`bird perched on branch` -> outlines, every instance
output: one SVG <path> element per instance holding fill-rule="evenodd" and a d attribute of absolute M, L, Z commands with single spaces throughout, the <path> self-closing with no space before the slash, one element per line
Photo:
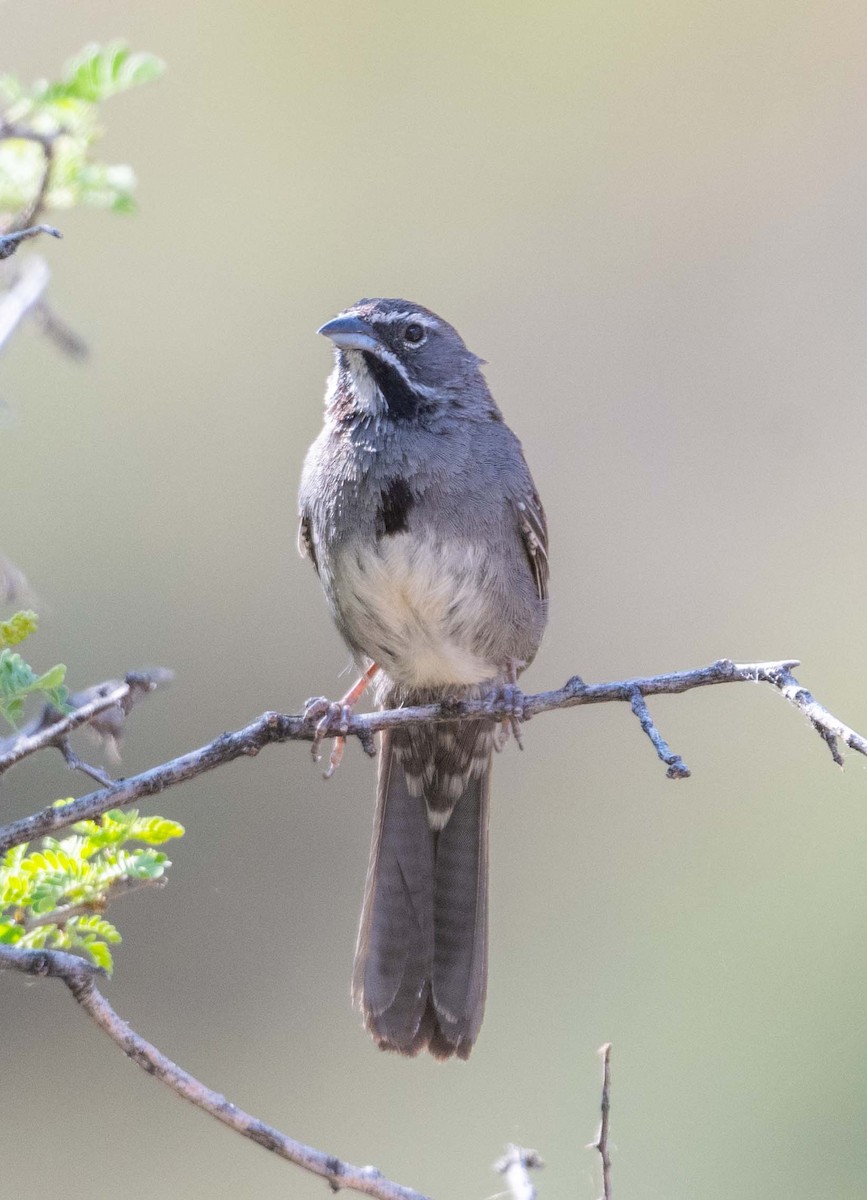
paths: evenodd
<path fill-rule="evenodd" d="M 327 385 L 324 428 L 306 455 L 300 492 L 300 544 L 317 571 L 336 624 L 364 674 L 339 704 L 321 708 L 324 729 L 376 676 L 378 701 L 387 708 L 498 694 L 518 698 L 516 676 L 534 658 L 546 623 L 548 583 L 547 533 L 544 512 L 517 439 L 506 425 L 481 373 L 481 364 L 451 325 L 424 307 L 401 299 L 366 299 L 346 310 L 319 330 L 336 346 L 336 365 Z M 488 825 L 492 750 L 501 731 L 493 719 L 396 728 L 382 734 L 377 809 L 353 977 L 353 996 L 376 1043 L 411 1056 L 426 1048 L 436 1057 L 468 1057 L 482 1022 L 487 979 Z"/>

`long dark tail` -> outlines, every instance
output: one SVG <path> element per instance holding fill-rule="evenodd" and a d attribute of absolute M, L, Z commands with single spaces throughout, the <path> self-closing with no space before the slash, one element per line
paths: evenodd
<path fill-rule="evenodd" d="M 353 975 L 353 998 L 378 1046 L 412 1056 L 427 1048 L 435 1057 L 468 1056 L 482 1024 L 487 974 L 488 818 L 491 766 L 492 725 L 486 721 L 388 730 L 382 738 L 376 817 Z"/>

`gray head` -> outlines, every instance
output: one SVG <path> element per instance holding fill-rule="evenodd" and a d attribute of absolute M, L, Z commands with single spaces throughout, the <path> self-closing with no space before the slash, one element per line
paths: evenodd
<path fill-rule="evenodd" d="M 352 392 L 357 404 L 371 412 L 386 413 L 395 419 L 407 419 L 443 405 L 451 406 L 468 385 L 476 380 L 486 390 L 478 369 L 483 360 L 469 351 L 453 326 L 423 306 L 401 299 L 362 299 L 320 328 L 318 332 L 330 338 L 337 348 L 338 387 Z"/>

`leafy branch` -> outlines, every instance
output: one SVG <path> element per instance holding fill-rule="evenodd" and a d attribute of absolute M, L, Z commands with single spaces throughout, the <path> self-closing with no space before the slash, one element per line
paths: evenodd
<path fill-rule="evenodd" d="M 38 221 L 44 210 L 66 210 L 79 204 L 124 213 L 134 211 L 135 174 L 128 164 L 108 164 L 95 158 L 93 152 L 103 132 L 100 122 L 100 105 L 109 98 L 161 76 L 165 64 L 153 54 L 131 52 L 123 42 L 115 42 L 104 46 L 90 45 L 66 64 L 58 81 L 39 80 L 27 86 L 12 75 L 0 75 L 0 261 L 12 257 L 24 242 L 43 233 L 60 238 L 60 230 Z M 80 358 L 86 351 L 85 343 L 50 310 L 43 296 L 51 276 L 46 263 L 39 257 L 30 257 L 18 273 L 7 274 L 0 290 L 0 351 L 26 316 L 38 318 L 42 328 L 64 352 Z"/>
<path fill-rule="evenodd" d="M 92 963 L 110 972 L 113 964 L 109 946 L 122 940 L 117 928 L 102 915 L 110 899 L 136 888 L 160 883 L 170 863 L 163 851 L 128 847 L 129 842 L 143 842 L 152 848 L 184 833 L 180 825 L 160 817 L 140 817 L 136 811 L 117 811 L 103 814 L 98 821 L 75 822 L 70 835 L 59 841 L 47 836 L 36 845 L 25 841 L 8 848 L 0 861 L 0 943 L 27 949 L 47 948 L 84 953 Z M 37 614 L 25 609 L 0 624 L 0 715 L 13 725 L 22 717 L 26 700 L 39 693 L 48 701 L 41 716 L 8 742 L 10 747 L 3 753 L 4 740 L 0 738 L 0 773 L 37 749 L 58 745 L 70 765 L 85 770 L 103 783 L 112 781 L 104 773 L 81 762 L 67 744 L 70 732 L 81 725 L 96 723 L 108 711 L 133 704 L 137 692 L 150 691 L 156 684 L 151 676 L 133 676 L 124 683 L 100 689 L 101 694 L 76 705 L 64 685 L 65 668 L 61 663 L 38 676 L 13 647 L 25 641 L 37 629 Z M 57 801 L 53 807 L 62 809 L 72 799 Z M 109 736 L 117 736 L 114 723 Z"/>
<path fill-rule="evenodd" d="M 134 210 L 135 173 L 128 164 L 109 164 L 95 159 L 91 152 L 103 133 L 99 118 L 99 106 L 110 98 L 158 78 L 166 66 L 153 54 L 131 52 L 123 42 L 114 42 L 105 46 L 89 45 L 65 65 L 58 81 L 38 80 L 28 86 L 9 74 L 0 77 L 0 103 L 5 109 L 0 124 L 0 142 L 5 143 L 0 154 L 0 210 L 13 215 L 13 230 L 29 226 L 44 209 L 67 209 L 80 204 L 126 213 Z"/>
<path fill-rule="evenodd" d="M 83 952 L 93 964 L 110 973 L 113 964 L 109 945 L 121 942 L 121 934 L 102 914 L 110 901 L 121 892 L 159 882 L 171 864 L 164 852 L 152 849 L 184 833 L 181 825 L 157 816 L 140 817 L 137 811 L 106 813 L 99 823 L 87 821 L 74 824 L 71 835 L 61 840 L 45 838 L 37 850 L 24 843 L 9 850 L 0 861 L 0 943 L 27 949 L 48 948 Z M 149 848 L 128 848 L 128 842 L 144 842 Z M 57 808 L 70 802 L 58 801 Z"/>
<path fill-rule="evenodd" d="M 36 630 L 38 623 L 37 614 L 24 609 L 5 621 L 0 621 L 0 716 L 13 726 L 22 718 L 26 699 L 35 694 L 42 694 L 53 708 L 62 712 L 67 708 L 68 692 L 64 684 L 66 669 L 64 665 L 59 664 L 40 674 L 36 673 L 12 647 L 21 644 Z"/>

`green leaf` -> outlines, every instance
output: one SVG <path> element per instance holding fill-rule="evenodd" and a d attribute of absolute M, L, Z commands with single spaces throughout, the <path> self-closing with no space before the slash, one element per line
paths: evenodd
<path fill-rule="evenodd" d="M 50 704 L 62 711 L 68 711 L 68 690 L 63 684 L 66 668 L 61 663 L 38 677 L 19 654 L 5 648 L 0 653 L 0 714 L 13 726 L 18 722 L 23 714 L 25 698 L 34 693 L 42 693 Z"/>
<path fill-rule="evenodd" d="M 61 663 L 38 677 L 19 654 L 7 648 L 0 651 L 0 714 L 14 725 L 23 713 L 24 698 L 33 693 L 42 692 L 50 702 L 62 710 L 66 707 L 68 696 L 67 690 L 63 685 L 66 668 Z"/>
<path fill-rule="evenodd" d="M 120 943 L 122 939 L 118 930 L 110 921 L 97 914 L 86 914 L 69 920 L 68 928 L 74 929 L 76 933 L 97 937 L 112 943 Z"/>
<path fill-rule="evenodd" d="M 94 941 L 88 943 L 83 947 L 93 963 L 97 966 L 102 968 L 110 975 L 113 970 L 113 957 L 108 947 L 104 942 Z"/>
<path fill-rule="evenodd" d="M 165 71 L 165 63 L 155 55 L 144 53 L 132 53 L 124 42 L 116 41 L 103 47 L 96 44 L 88 45 L 64 66 L 61 80 L 57 83 L 45 85 L 38 98 L 43 102 L 64 99 L 82 100 L 94 104 L 103 101 L 111 96 L 156 79 Z"/>
<path fill-rule="evenodd" d="M 44 200 L 46 208 L 63 209 L 82 204 L 127 213 L 134 210 L 135 177 L 129 165 L 92 162 L 91 151 L 101 134 L 99 105 L 106 99 L 159 77 L 166 67 L 162 60 L 149 53 L 133 53 L 123 41 L 88 46 L 66 65 L 59 81 L 40 80 L 27 89 L 11 76 L 0 76 L 0 106 L 5 122 L 49 139 L 52 147 L 51 172 Z M 46 161 L 41 145 L 32 139 L 4 138 L 0 143 L 0 210 L 16 214 L 30 205 L 42 185 Z"/>
<path fill-rule="evenodd" d="M 166 855 L 160 851 L 140 850 L 126 856 L 125 871 L 130 877 L 141 879 L 155 879 L 161 877 L 170 863 Z"/>
<path fill-rule="evenodd" d="M 34 690 L 39 690 L 48 691 L 60 688 L 64 681 L 66 672 L 66 665 L 59 664 L 50 669 L 40 676 L 34 678 L 32 686 Z"/>
<path fill-rule="evenodd" d="M 160 845 L 172 838 L 181 837 L 185 832 L 184 827 L 178 823 L 159 816 L 140 817 L 137 810 L 114 809 L 104 814 L 100 823 L 88 820 L 77 822 L 73 827 L 75 833 L 83 836 L 87 839 L 91 854 L 97 848 L 120 844 L 128 840 L 137 840 L 152 845 Z"/>
<path fill-rule="evenodd" d="M 131 836 L 137 840 L 153 845 L 160 845 L 171 839 L 184 836 L 185 830 L 181 824 L 158 816 L 153 816 L 137 820 L 134 824 Z"/>
<path fill-rule="evenodd" d="M 31 634 L 35 632 L 38 626 L 38 617 L 33 611 L 25 610 L 17 613 L 7 620 L 0 623 L 0 649 L 7 648 L 22 642 Z"/>
<path fill-rule="evenodd" d="M 0 858 L 0 943 L 17 944 L 23 947 L 61 949 L 85 954 L 92 962 L 110 972 L 114 963 L 109 946 L 121 942 L 120 932 L 101 912 L 114 885 L 125 880 L 150 880 L 160 878 L 171 864 L 166 854 L 150 847 L 183 834 L 182 825 L 158 815 L 141 817 L 137 810 L 114 809 L 104 815 L 101 821 L 82 821 L 73 826 L 73 831 L 59 839 L 45 837 L 31 850 L 26 843 L 15 847 Z M 26 930 L 26 922 L 36 916 L 44 922 Z M 127 848 L 131 841 L 148 842 L 147 848 Z M 55 807 L 71 803 L 69 799 L 56 801 Z M 86 906 L 94 911 L 74 911 Z"/>

